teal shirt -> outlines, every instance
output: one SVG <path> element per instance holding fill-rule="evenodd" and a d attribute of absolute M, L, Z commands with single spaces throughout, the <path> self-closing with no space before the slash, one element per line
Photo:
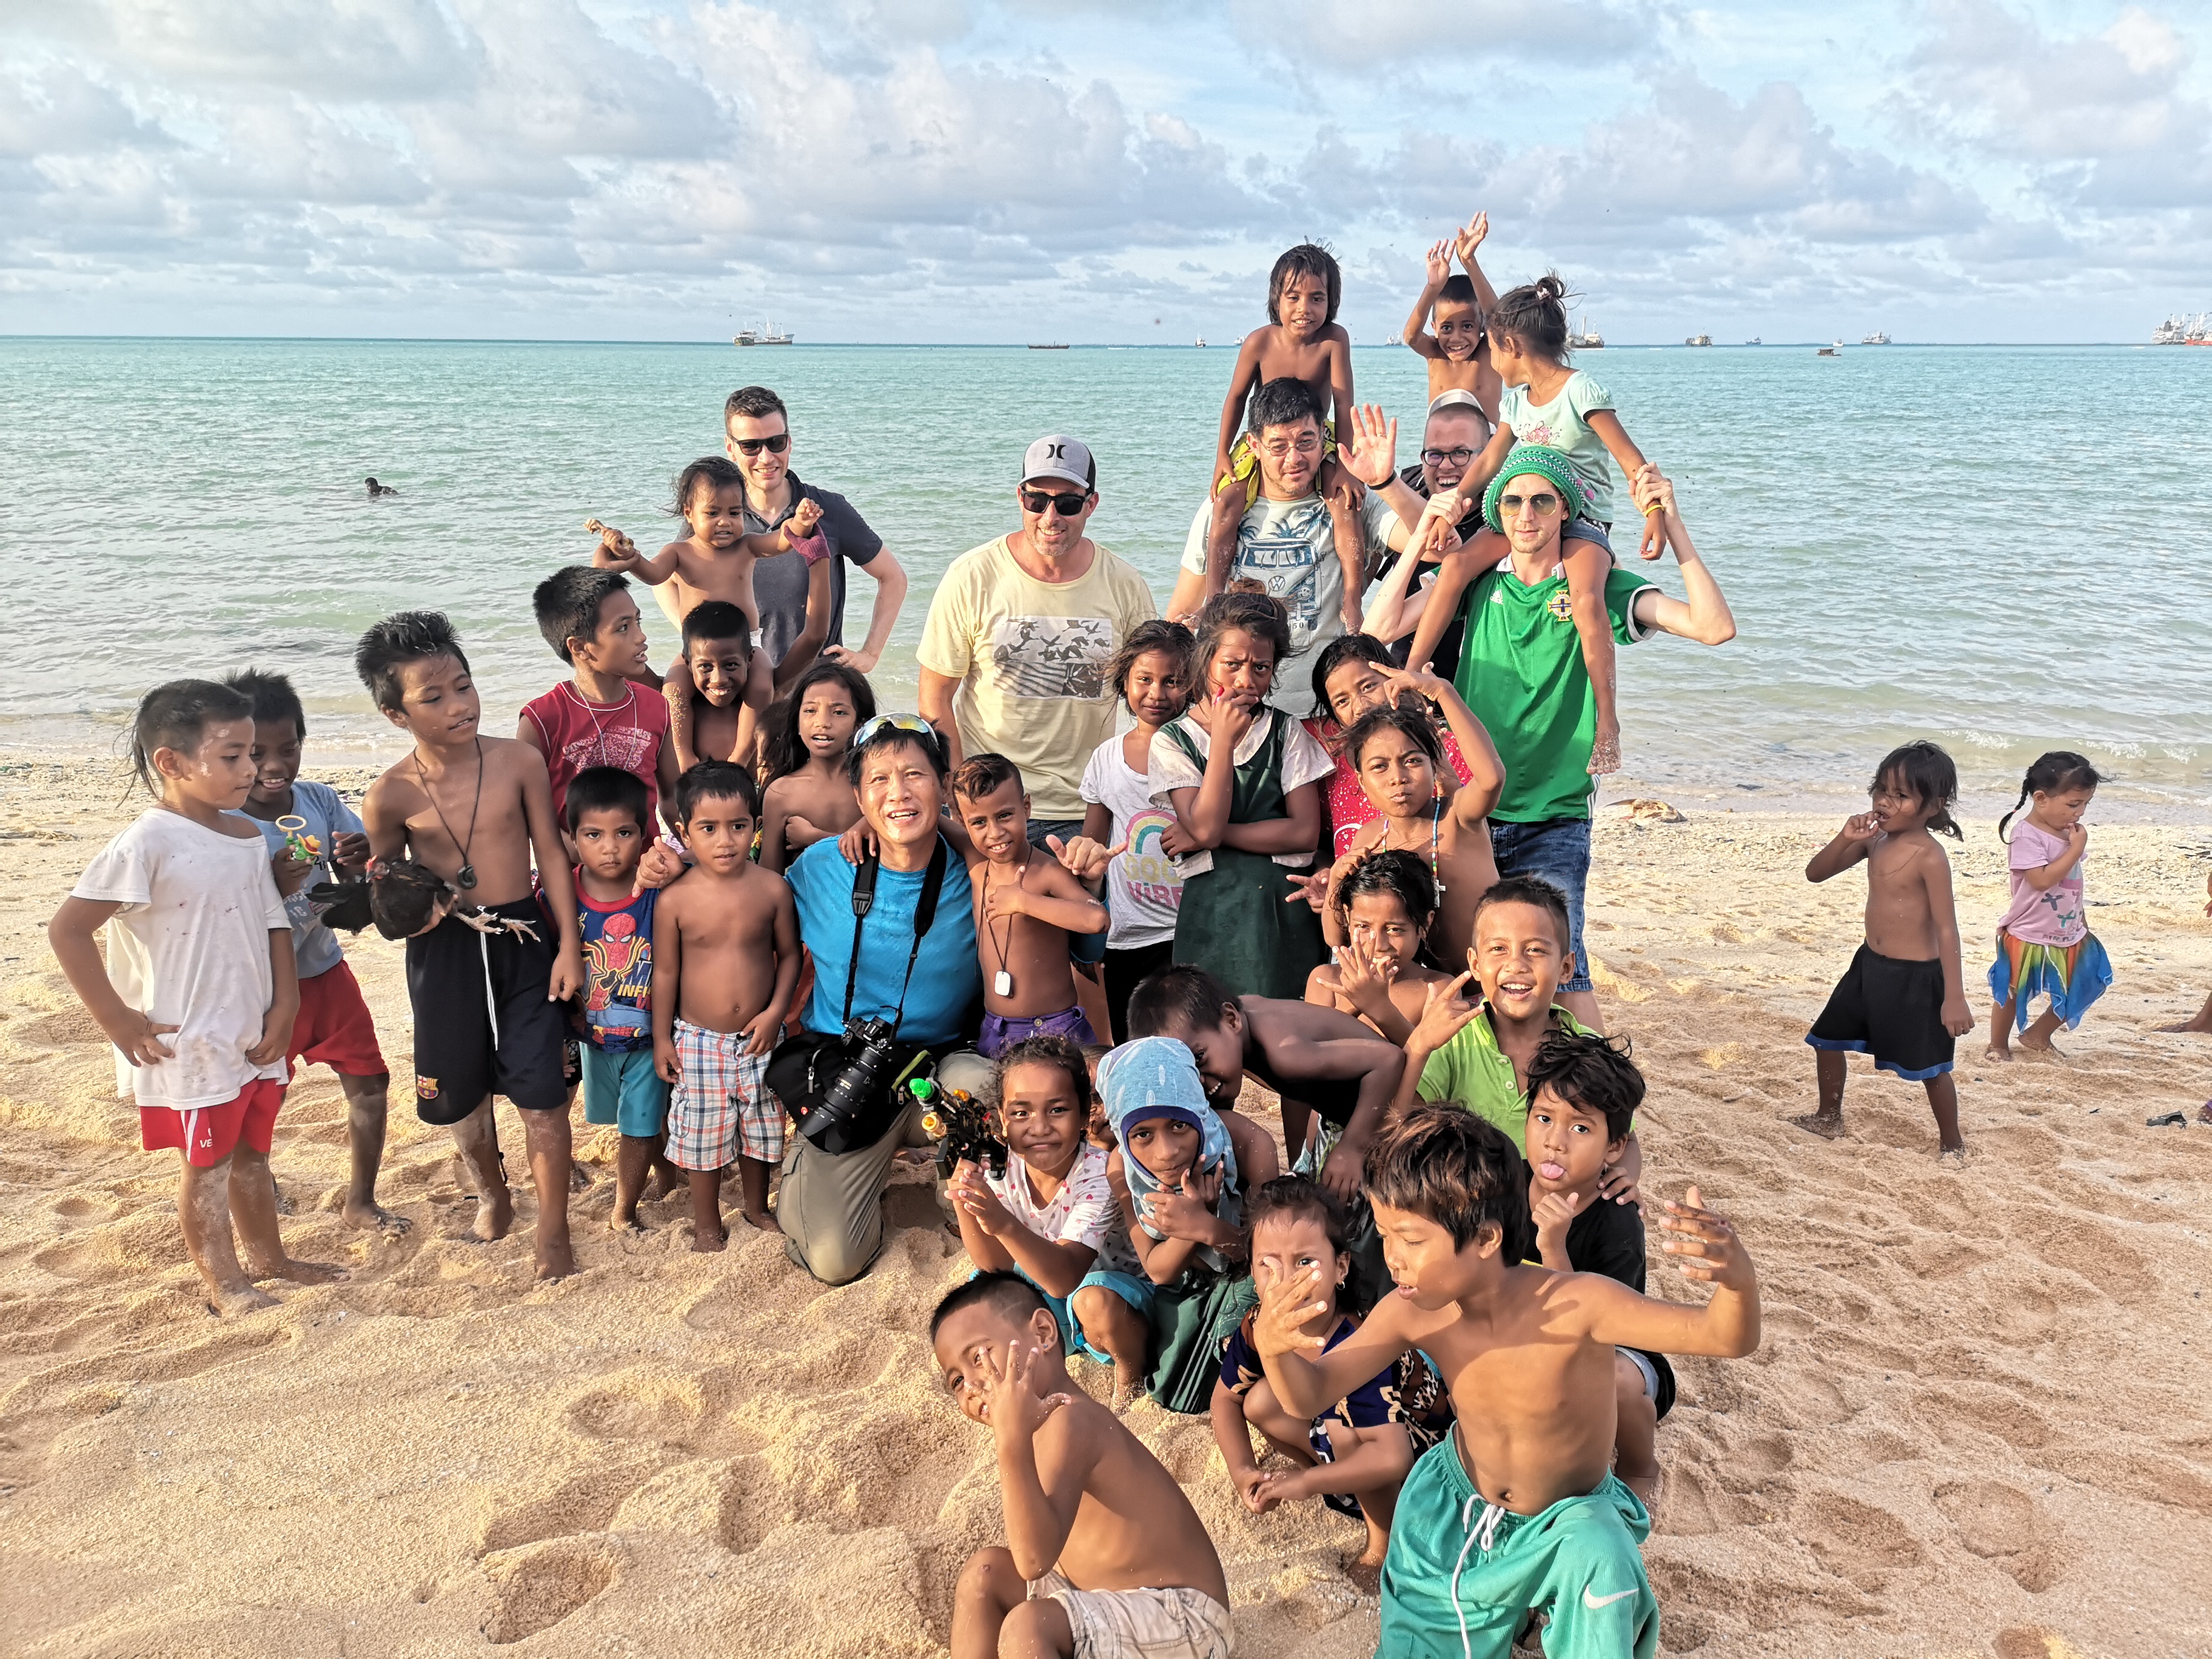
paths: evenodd
<path fill-rule="evenodd" d="M 1532 403 L 1526 386 L 1505 388 L 1501 395 L 1499 423 L 1510 428 L 1516 442 L 1551 447 L 1568 455 L 1584 497 L 1577 506 L 1577 516 L 1608 526 L 1613 519 L 1613 459 L 1604 444 L 1587 423 L 1589 413 L 1613 410 L 1613 400 L 1607 390 L 1579 369 L 1572 373 L 1559 393 L 1547 404 Z"/>

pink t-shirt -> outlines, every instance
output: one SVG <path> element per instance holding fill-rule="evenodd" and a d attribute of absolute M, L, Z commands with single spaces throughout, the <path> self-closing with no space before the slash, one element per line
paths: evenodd
<path fill-rule="evenodd" d="M 524 706 L 523 713 L 537 729 L 550 772 L 555 818 L 565 828 L 564 806 L 568 787 L 580 771 L 605 765 L 631 772 L 647 786 L 649 821 L 657 811 L 659 754 L 669 731 L 670 715 L 665 699 L 626 680 L 624 698 L 607 706 L 586 702 L 571 684 L 563 682 Z"/>
<path fill-rule="evenodd" d="M 1342 859 L 1349 851 L 1359 831 L 1379 817 L 1379 811 L 1364 793 L 1347 755 L 1338 751 L 1343 733 L 1333 720 L 1325 721 L 1316 717 L 1304 721 L 1308 731 L 1336 758 L 1336 769 L 1328 781 L 1326 796 L 1332 830 L 1332 859 Z M 1463 786 L 1471 772 L 1452 732 L 1440 730 L 1437 734 L 1444 757 Z"/>
<path fill-rule="evenodd" d="M 2023 818 L 2014 824 L 2009 849 L 2011 902 L 1999 925 L 2003 931 L 2025 943 L 2066 946 L 2077 943 L 2087 934 L 2082 866 L 2086 860 L 2078 861 L 2063 879 L 2038 892 L 2023 872 L 2042 867 L 2065 854 L 2069 843 L 2066 838 L 2051 834 Z"/>

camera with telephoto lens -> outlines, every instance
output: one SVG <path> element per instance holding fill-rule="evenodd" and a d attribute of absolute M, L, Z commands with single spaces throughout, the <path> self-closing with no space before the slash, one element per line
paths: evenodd
<path fill-rule="evenodd" d="M 877 1017 L 865 1017 L 848 1020 L 844 1033 L 847 1042 L 859 1048 L 823 1091 L 817 1114 L 827 1124 L 836 1124 L 865 1109 L 872 1101 L 885 1097 L 890 1085 L 895 1054 L 896 1026 Z"/>

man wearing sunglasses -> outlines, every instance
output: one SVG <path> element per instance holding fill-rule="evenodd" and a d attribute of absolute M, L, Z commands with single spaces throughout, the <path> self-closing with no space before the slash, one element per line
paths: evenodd
<path fill-rule="evenodd" d="M 902 566 L 844 496 L 805 484 L 788 469 L 792 445 L 787 407 L 778 395 L 765 386 L 747 386 L 732 392 L 726 403 L 726 451 L 745 480 L 744 528 L 749 534 L 770 533 L 781 526 L 800 499 L 811 496 L 822 508 L 820 527 L 832 550 L 830 622 L 823 655 L 866 674 L 874 670 L 902 605 L 909 581 Z M 764 648 L 771 663 L 780 665 L 805 628 L 808 572 L 803 554 L 794 551 L 759 561 L 753 577 Z M 856 650 L 842 643 L 846 598 L 845 565 L 848 562 L 872 578 L 878 586 L 865 643 Z"/>
<path fill-rule="evenodd" d="M 1113 731 L 1116 701 L 1103 676 L 1108 661 L 1132 629 L 1157 614 L 1148 586 L 1132 566 L 1086 537 L 1086 526 L 1098 503 L 1094 458 L 1081 441 L 1055 434 L 1029 446 L 1015 495 L 1022 527 L 961 556 L 948 568 L 933 599 L 919 651 L 921 712 L 945 741 L 954 769 L 969 755 L 994 751 L 1018 767 L 1030 795 L 1030 839 L 1041 847 L 1048 835 L 1068 840 L 1080 833 L 1085 810 L 1079 782 L 1092 752 Z"/>

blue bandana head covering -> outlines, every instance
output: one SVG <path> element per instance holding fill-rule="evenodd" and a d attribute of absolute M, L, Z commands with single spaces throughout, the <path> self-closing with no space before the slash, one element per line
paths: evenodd
<path fill-rule="evenodd" d="M 1127 1130 L 1137 1122 L 1169 1118 L 1199 1129 L 1202 1141 L 1194 1168 L 1201 1173 L 1219 1167 L 1224 1182 L 1214 1211 L 1224 1221 L 1235 1226 L 1241 1214 L 1238 1172 L 1234 1152 L 1223 1121 L 1209 1103 L 1192 1052 L 1185 1043 L 1169 1038 L 1150 1036 L 1115 1048 L 1099 1064 L 1098 1083 L 1115 1139 L 1122 1145 L 1125 1179 L 1142 1215 L 1141 1201 L 1146 1194 L 1161 1191 L 1164 1184 L 1127 1149 Z M 1226 1266 L 1224 1259 L 1210 1247 L 1200 1247 L 1197 1255 L 1218 1270 Z M 1146 1232 L 1162 1237 L 1147 1224 Z"/>
<path fill-rule="evenodd" d="M 1482 502 L 1483 519 L 1491 529 L 1503 532 L 1498 501 L 1509 480 L 1534 472 L 1553 482 L 1560 493 L 1565 520 L 1580 516 L 1585 505 L 1585 497 L 1568 456 L 1558 449 L 1534 444 L 1516 445 L 1486 490 Z"/>

